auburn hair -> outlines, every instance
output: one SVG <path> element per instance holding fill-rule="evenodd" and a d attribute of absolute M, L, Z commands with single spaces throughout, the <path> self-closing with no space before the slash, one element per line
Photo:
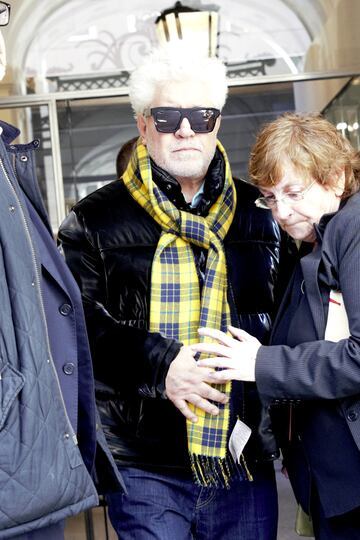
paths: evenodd
<path fill-rule="evenodd" d="M 345 186 L 343 198 L 355 193 L 360 188 L 360 154 L 355 150 L 347 139 L 327 120 L 319 114 L 308 114 L 286 113 L 262 127 L 252 148 L 249 163 L 249 174 L 252 182 L 257 186 L 266 187 L 275 185 L 281 180 L 284 162 L 290 162 L 299 173 L 308 181 L 314 180 L 320 184 L 335 187 L 340 173 L 345 171 Z"/>

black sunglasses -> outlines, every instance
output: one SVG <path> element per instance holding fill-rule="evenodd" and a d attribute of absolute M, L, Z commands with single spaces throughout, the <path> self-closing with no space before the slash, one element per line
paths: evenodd
<path fill-rule="evenodd" d="M 9 23 L 10 17 L 10 4 L 0 1 L 0 26 L 5 26 Z"/>
<path fill-rule="evenodd" d="M 163 133 L 175 133 L 179 128 L 184 117 L 187 118 L 190 124 L 192 130 L 196 133 L 208 133 L 213 131 L 217 119 L 220 115 L 220 110 L 215 108 L 201 107 L 188 108 L 166 107 L 156 107 L 150 109 L 150 114 L 154 119 L 155 126 L 157 131 Z"/>

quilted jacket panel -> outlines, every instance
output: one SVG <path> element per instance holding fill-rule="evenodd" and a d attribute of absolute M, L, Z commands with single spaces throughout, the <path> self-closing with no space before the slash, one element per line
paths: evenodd
<path fill-rule="evenodd" d="M 73 430 L 66 413 L 55 368 L 51 356 L 41 295 L 39 271 L 27 224 L 29 218 L 5 146 L 0 137 L 0 345 L 0 539 L 5 539 L 53 523 L 97 504 L 97 494 L 90 476 L 83 463 Z"/>

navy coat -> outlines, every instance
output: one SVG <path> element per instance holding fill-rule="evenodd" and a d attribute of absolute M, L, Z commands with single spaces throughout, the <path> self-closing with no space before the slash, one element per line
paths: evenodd
<path fill-rule="evenodd" d="M 290 476 L 296 495 L 305 509 L 309 509 L 311 482 L 315 482 L 326 517 L 345 513 L 360 505 L 360 308 L 360 194 L 356 193 L 346 201 L 337 213 L 325 215 L 316 229 L 318 245 L 310 254 L 301 259 L 301 267 L 289 288 L 280 308 L 272 334 L 273 346 L 259 348 L 256 365 L 256 378 L 258 390 L 264 403 L 295 404 L 292 426 L 291 444 L 286 445 L 282 436 Z M 341 290 L 349 321 L 350 337 L 337 342 L 325 341 L 324 337 L 330 289 Z M 280 430 L 280 437 L 285 434 L 284 426 Z"/>
<path fill-rule="evenodd" d="M 63 259 L 56 248 L 35 177 L 34 149 L 39 145 L 38 140 L 26 145 L 14 145 L 10 143 L 19 133 L 17 129 L 1 121 L 2 134 L 0 138 L 0 277 L 0 376 L 1 403 L 0 410 L 0 539 L 6 538 L 49 526 L 67 517 L 97 504 L 98 499 L 91 475 L 94 463 L 97 433 L 92 369 L 79 291 Z"/>

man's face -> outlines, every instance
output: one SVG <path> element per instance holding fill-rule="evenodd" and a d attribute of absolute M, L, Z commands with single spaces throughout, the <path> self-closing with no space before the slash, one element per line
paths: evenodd
<path fill-rule="evenodd" d="M 196 133 L 192 130 L 188 119 L 184 117 L 176 133 L 161 133 L 157 131 L 152 116 L 146 117 L 140 115 L 138 119 L 138 127 L 141 135 L 151 157 L 159 167 L 165 170 L 178 180 L 180 184 L 189 180 L 203 180 L 215 152 L 217 135 L 220 125 L 220 118 L 216 119 L 215 129 L 209 133 Z M 215 107 L 211 101 L 205 84 L 200 82 L 172 82 L 157 91 L 151 107 L 179 107 L 183 108 L 198 107 Z"/>

